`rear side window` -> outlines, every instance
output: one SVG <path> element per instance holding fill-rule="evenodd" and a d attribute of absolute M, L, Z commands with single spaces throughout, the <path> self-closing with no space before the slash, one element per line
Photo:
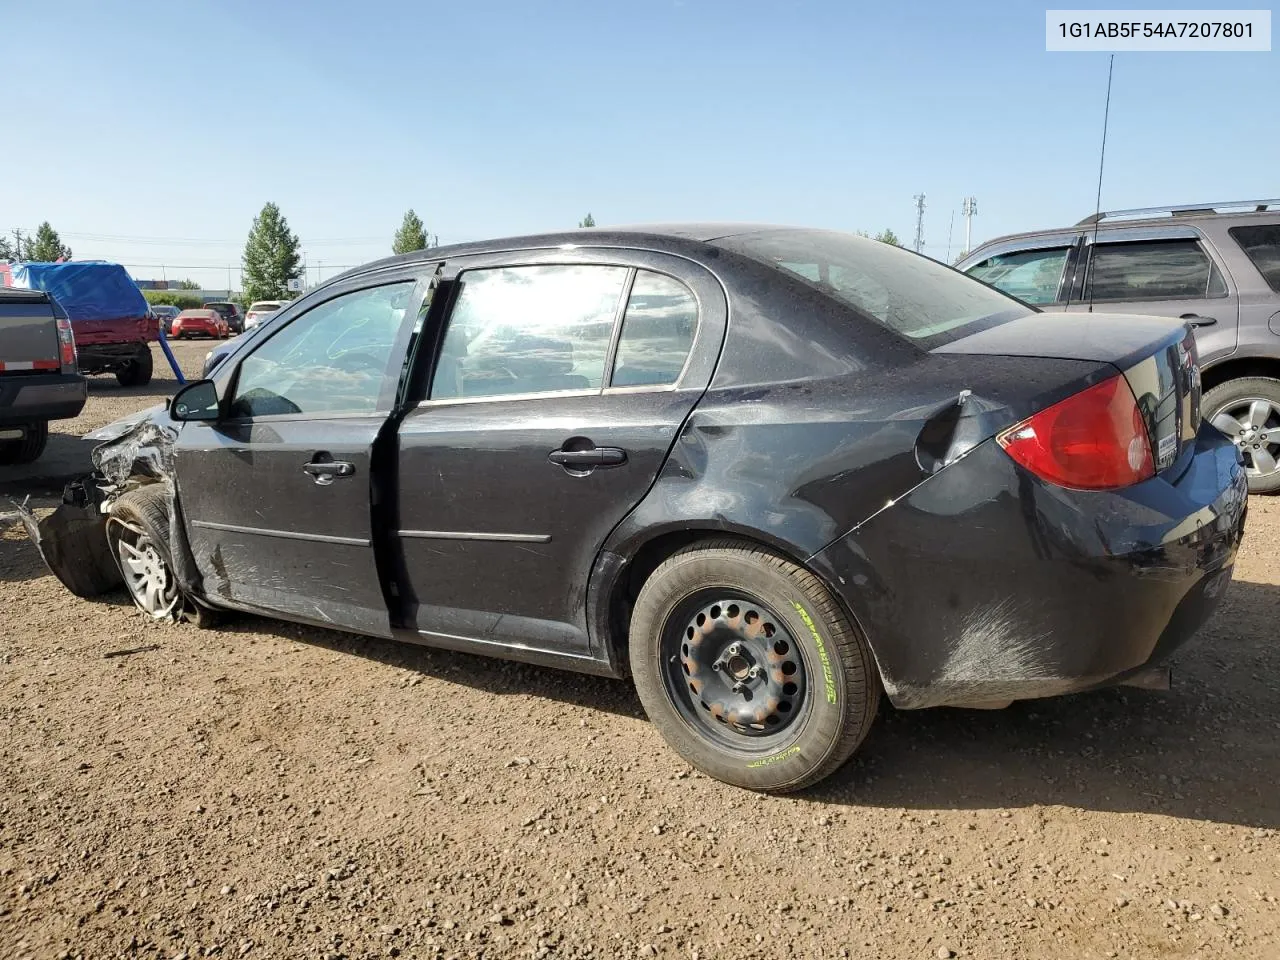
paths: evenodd
<path fill-rule="evenodd" d="M 1226 296 L 1227 290 L 1221 274 L 1197 241 L 1189 239 L 1099 244 L 1094 249 L 1089 272 L 1093 300 L 1141 300 L 1200 299 Z"/>
<path fill-rule="evenodd" d="M 1280 293 L 1280 224 L 1233 227 L 1228 232 L 1240 246 L 1273 290 Z"/>
<path fill-rule="evenodd" d="M 688 288 L 672 278 L 641 269 L 637 274 L 629 297 L 617 350 L 611 386 L 620 387 L 667 385 L 674 384 L 682 371 L 693 341 L 698 315 L 696 299 Z"/>
<path fill-rule="evenodd" d="M 758 232 L 721 238 L 713 243 L 790 274 L 929 350 L 999 323 L 1028 314 L 1028 308 L 1010 297 L 938 262 L 879 241 L 833 232 L 810 230 L 786 230 Z"/>
<path fill-rule="evenodd" d="M 1056 303 L 1069 251 L 1068 247 L 1012 252 L 995 255 L 969 268 L 966 273 L 1026 302 L 1038 305 Z"/>
<path fill-rule="evenodd" d="M 556 265 L 481 269 L 460 273 L 460 288 L 447 325 L 430 392 L 430 399 L 454 399 L 565 391 L 600 390 L 605 377 L 607 358 L 628 268 L 587 265 Z"/>

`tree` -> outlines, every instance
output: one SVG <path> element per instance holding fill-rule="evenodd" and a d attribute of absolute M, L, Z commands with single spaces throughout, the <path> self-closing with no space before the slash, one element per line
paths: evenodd
<path fill-rule="evenodd" d="M 594 218 L 590 212 L 588 212 L 584 219 L 580 220 L 578 224 L 579 228 L 591 228 L 597 226 Z"/>
<path fill-rule="evenodd" d="M 69 260 L 72 256 L 72 250 L 62 242 L 60 236 L 51 226 L 49 222 L 45 220 L 37 229 L 34 240 L 28 243 L 26 250 L 22 252 L 24 259 L 36 262 L 54 262 L 60 260 Z"/>
<path fill-rule="evenodd" d="M 183 279 L 176 282 L 174 286 L 175 289 L 184 290 L 197 290 L 202 289 L 200 284 L 190 279 Z"/>
<path fill-rule="evenodd" d="M 276 204 L 268 202 L 254 219 L 245 247 L 242 259 L 243 277 L 243 295 L 247 303 L 262 300 L 290 300 L 286 282 L 301 276 L 300 240 L 291 230 Z"/>
<path fill-rule="evenodd" d="M 427 248 L 429 244 L 428 237 L 422 221 L 411 207 L 405 214 L 400 227 L 393 238 L 393 254 L 402 254 Z"/>
<path fill-rule="evenodd" d="M 901 242 L 895 233 L 890 228 L 886 228 L 874 237 L 875 240 L 896 246 L 901 246 Z"/>
<path fill-rule="evenodd" d="M 8 262 L 18 259 L 15 254 L 12 246 L 6 237 L 0 236 L 0 262 Z"/>
<path fill-rule="evenodd" d="M 175 306 L 181 310 L 198 308 L 203 306 L 203 301 L 193 294 L 168 291 L 144 290 L 142 293 L 147 302 L 152 306 L 165 305 Z"/>

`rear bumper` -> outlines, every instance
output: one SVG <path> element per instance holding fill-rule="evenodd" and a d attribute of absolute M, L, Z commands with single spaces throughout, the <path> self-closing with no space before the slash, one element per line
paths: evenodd
<path fill-rule="evenodd" d="M 1120 492 L 1076 492 L 1046 484 L 1012 462 L 994 442 L 987 441 L 811 560 L 840 592 L 869 638 L 890 700 L 901 708 L 972 704 L 1057 695 L 1108 685 L 1162 660 L 1188 639 L 1214 610 L 1229 583 L 1247 508 L 1247 482 L 1233 444 L 1205 423 L 1188 468 L 1174 483 L 1158 477 Z"/>
<path fill-rule="evenodd" d="M 87 399 L 87 382 L 84 376 L 76 374 L 44 374 L 0 378 L 0 426 L 71 418 L 79 415 Z"/>

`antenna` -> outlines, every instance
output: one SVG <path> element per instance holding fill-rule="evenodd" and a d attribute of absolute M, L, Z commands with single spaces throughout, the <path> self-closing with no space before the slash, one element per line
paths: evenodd
<path fill-rule="evenodd" d="M 965 242 L 963 255 L 967 255 L 971 249 L 971 237 L 972 219 L 977 213 L 976 197 L 970 196 L 964 199 L 962 206 L 962 214 L 965 219 Z"/>
<path fill-rule="evenodd" d="M 1109 118 L 1109 107 L 1111 94 L 1114 53 L 1109 58 L 1108 76 L 1100 157 L 1098 181 L 1095 209 L 1095 214 L 1093 244 L 1089 254 L 1088 268 L 1085 280 L 1088 286 L 1088 307 L 1090 314 L 1093 309 L 1093 266 L 1096 250 L 1099 224 L 1101 219 L 1101 193 L 1105 160 L 1105 149 Z"/>
<path fill-rule="evenodd" d="M 917 222 L 914 249 L 916 253 L 921 253 L 924 245 L 923 221 L 925 205 L 925 194 L 921 193 L 913 197 L 916 203 L 917 215 Z"/>

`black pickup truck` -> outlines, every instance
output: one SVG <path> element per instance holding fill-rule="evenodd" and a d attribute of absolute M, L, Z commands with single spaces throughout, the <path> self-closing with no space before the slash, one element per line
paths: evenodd
<path fill-rule="evenodd" d="M 87 382 L 78 370 L 75 344 L 70 321 L 56 301 L 43 291 L 0 287 L 0 466 L 28 463 L 37 459 L 46 447 L 49 420 L 72 418 L 79 414 L 87 400 Z"/>

